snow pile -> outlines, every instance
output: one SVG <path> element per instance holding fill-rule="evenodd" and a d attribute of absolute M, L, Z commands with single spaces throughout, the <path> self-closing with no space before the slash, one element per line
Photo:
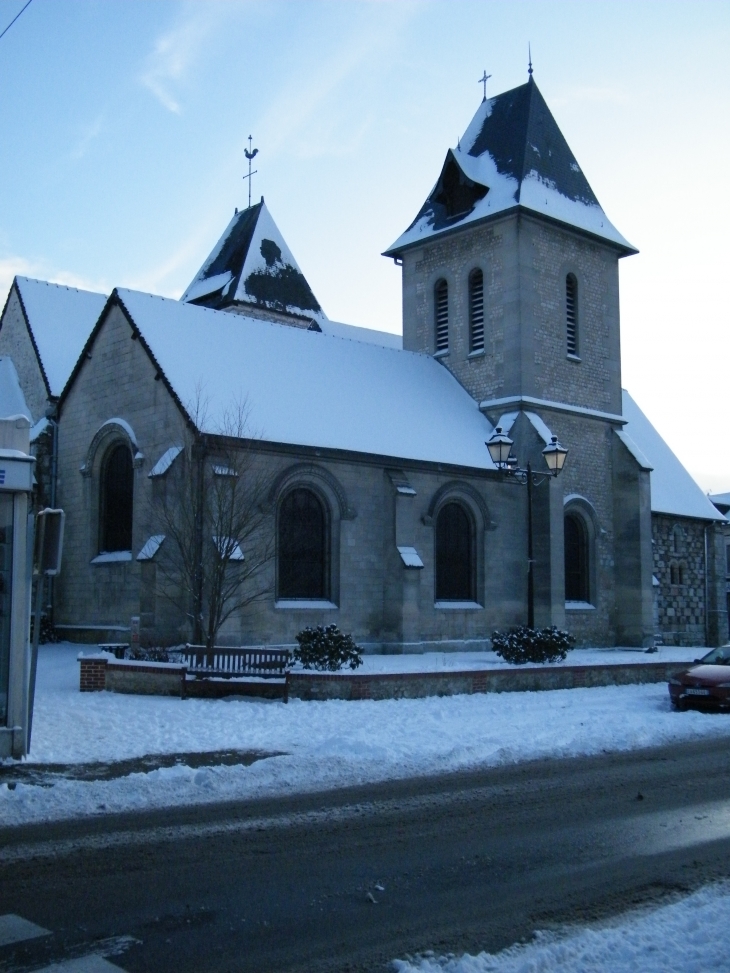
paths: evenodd
<path fill-rule="evenodd" d="M 120 760 L 149 754 L 213 752 L 224 748 L 284 753 L 247 766 L 171 767 L 105 781 L 58 780 L 51 788 L 19 783 L 14 790 L 0 784 L 0 819 L 7 825 L 88 814 L 280 795 L 512 763 L 537 758 L 558 758 L 632 749 L 715 736 L 730 737 L 730 721 L 727 716 L 671 712 L 665 684 L 527 693 L 513 693 L 386 701 L 271 702 L 239 698 L 218 701 L 78 692 L 78 645 L 41 646 L 31 759 L 33 764 L 70 763 Z"/>
<path fill-rule="evenodd" d="M 497 954 L 464 955 L 460 957 L 425 957 L 412 962 L 397 960 L 392 964 L 397 973 L 539 973 L 580 973 L 609 970 L 613 973 L 705 973 L 710 970 L 725 971 L 730 969 L 727 944 L 727 930 L 730 923 L 730 885 L 723 883 L 703 889 L 684 899 L 654 910 L 629 913 L 612 922 L 586 929 L 566 931 L 563 935 L 539 932 L 531 944 L 513 946 Z"/>

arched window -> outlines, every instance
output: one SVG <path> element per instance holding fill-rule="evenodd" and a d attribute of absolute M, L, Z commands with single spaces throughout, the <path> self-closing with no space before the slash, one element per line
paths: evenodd
<path fill-rule="evenodd" d="M 435 337 L 435 342 L 436 352 L 448 351 L 449 343 L 448 287 L 447 281 L 443 278 L 436 282 L 434 289 Z"/>
<path fill-rule="evenodd" d="M 590 602 L 589 555 L 589 542 L 588 533 L 583 519 L 576 514 L 567 513 L 564 519 L 565 592 L 565 601 Z"/>
<path fill-rule="evenodd" d="M 684 542 L 684 533 L 680 525 L 676 524 L 672 530 L 672 553 L 679 554 L 683 552 Z"/>
<path fill-rule="evenodd" d="M 436 523 L 436 601 L 475 601 L 473 527 L 469 516 L 462 505 L 456 502 L 448 502 L 439 511 Z"/>
<path fill-rule="evenodd" d="M 577 356 L 579 347 L 578 336 L 578 283 L 574 274 L 570 273 L 566 277 L 566 326 L 567 348 L 568 355 Z"/>
<path fill-rule="evenodd" d="M 327 513 L 323 503 L 311 489 L 297 488 L 287 493 L 280 505 L 278 523 L 278 598 L 283 599 L 329 599 L 329 567 L 328 563 L 329 535 Z"/>
<path fill-rule="evenodd" d="M 133 494 L 134 474 L 132 457 L 129 446 L 119 443 L 110 449 L 103 461 L 101 476 L 101 486 L 100 551 L 105 552 L 128 551 L 132 548 Z"/>
<path fill-rule="evenodd" d="M 471 352 L 483 350 L 484 346 L 484 303 L 483 274 L 482 270 L 477 268 L 471 271 L 469 278 L 469 311 L 470 333 L 470 348 Z"/>

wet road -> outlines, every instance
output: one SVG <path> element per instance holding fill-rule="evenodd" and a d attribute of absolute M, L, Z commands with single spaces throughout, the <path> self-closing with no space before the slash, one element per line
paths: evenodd
<path fill-rule="evenodd" d="M 0 915 L 13 912 L 51 931 L 49 935 L 0 948 L 0 971 L 36 969 L 51 962 L 95 953 L 126 971 L 382 971 L 392 958 L 430 949 L 443 952 L 502 948 L 538 929 L 568 921 L 586 921 L 730 875 L 730 746 L 718 740 L 625 754 L 524 764 L 511 767 L 301 797 L 0 830 Z"/>

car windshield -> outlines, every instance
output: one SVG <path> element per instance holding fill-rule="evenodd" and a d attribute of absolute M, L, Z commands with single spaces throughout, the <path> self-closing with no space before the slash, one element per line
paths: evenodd
<path fill-rule="evenodd" d="M 725 645 L 712 650 L 699 661 L 703 664 L 726 665 L 730 665 L 730 645 Z"/>

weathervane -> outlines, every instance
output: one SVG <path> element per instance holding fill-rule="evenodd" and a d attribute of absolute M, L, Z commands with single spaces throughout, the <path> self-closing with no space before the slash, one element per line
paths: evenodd
<path fill-rule="evenodd" d="M 244 150 L 244 154 L 248 160 L 248 174 L 243 176 L 243 180 L 248 179 L 248 206 L 251 207 L 251 197 L 252 175 L 257 173 L 257 170 L 251 170 L 252 161 L 258 152 L 257 148 L 252 149 L 252 137 L 250 134 L 248 138 L 249 144 L 249 148 Z"/>
<path fill-rule="evenodd" d="M 528 41 L 528 76 L 531 78 L 533 74 L 533 70 L 531 58 L 531 46 Z"/>
<path fill-rule="evenodd" d="M 479 83 L 483 83 L 484 87 L 483 101 L 486 101 L 486 86 L 487 80 L 493 76 L 491 74 L 487 76 L 486 70 L 484 70 L 482 78 L 479 79 Z"/>

